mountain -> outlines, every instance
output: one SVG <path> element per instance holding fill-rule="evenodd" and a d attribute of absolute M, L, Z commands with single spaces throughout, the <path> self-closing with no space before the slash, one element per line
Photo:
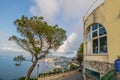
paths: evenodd
<path fill-rule="evenodd" d="M 51 65 L 55 68 L 64 68 L 62 69 L 67 68 L 67 64 L 72 60 L 72 58 L 68 58 L 63 56 L 55 56 L 51 55 L 53 56 L 46 56 L 48 57 L 44 59 L 45 62 L 50 63 L 51 63 Z"/>

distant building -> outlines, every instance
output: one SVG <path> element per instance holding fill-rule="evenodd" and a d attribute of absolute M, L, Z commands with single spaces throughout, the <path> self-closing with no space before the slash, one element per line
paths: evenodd
<path fill-rule="evenodd" d="M 114 61 L 120 53 L 120 0 L 105 0 L 105 2 L 98 7 L 90 14 L 86 17 L 84 17 L 84 62 L 83 60 L 84 68 L 84 72 L 89 74 L 98 79 L 99 79 L 103 76 L 110 71 L 114 69 L 114 64 L 113 66 Z"/>

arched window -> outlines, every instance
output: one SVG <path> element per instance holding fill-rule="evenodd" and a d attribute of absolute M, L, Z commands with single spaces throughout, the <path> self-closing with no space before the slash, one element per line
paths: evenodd
<path fill-rule="evenodd" d="M 94 54 L 107 53 L 107 33 L 104 27 L 103 26 L 103 25 L 96 23 L 92 24 L 87 30 L 86 42 L 87 41 L 86 45 L 87 46 L 86 49 L 87 47 L 86 51 L 87 49 L 87 54 Z"/>

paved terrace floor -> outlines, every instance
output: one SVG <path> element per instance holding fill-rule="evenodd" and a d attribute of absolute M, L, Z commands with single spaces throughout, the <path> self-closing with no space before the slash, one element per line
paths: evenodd
<path fill-rule="evenodd" d="M 82 73 L 77 70 L 73 71 L 65 73 L 54 75 L 48 77 L 44 77 L 37 79 L 40 80 L 84 80 L 82 74 Z"/>

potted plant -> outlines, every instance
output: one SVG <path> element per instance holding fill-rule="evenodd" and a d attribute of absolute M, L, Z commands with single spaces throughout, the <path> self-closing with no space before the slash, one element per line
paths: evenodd
<path fill-rule="evenodd" d="M 114 64 L 115 66 L 115 70 L 118 72 L 120 72 L 120 56 L 117 56 L 119 57 L 115 60 Z"/>

